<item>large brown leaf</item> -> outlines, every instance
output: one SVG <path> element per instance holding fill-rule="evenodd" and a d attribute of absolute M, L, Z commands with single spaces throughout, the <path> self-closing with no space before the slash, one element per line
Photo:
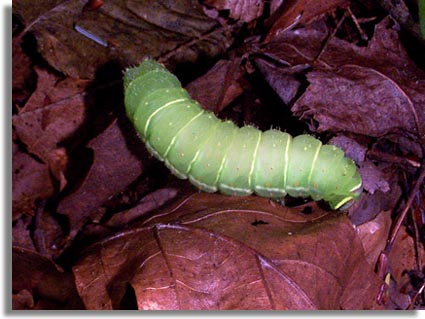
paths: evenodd
<path fill-rule="evenodd" d="M 27 29 L 34 34 L 37 40 L 38 49 L 45 60 L 54 68 L 69 76 L 77 78 L 93 78 L 97 69 L 101 66 L 115 59 L 126 65 L 138 63 L 146 56 L 157 58 L 170 54 L 170 60 L 177 62 L 196 62 L 199 56 L 213 57 L 222 52 L 229 47 L 233 40 L 230 34 L 221 29 L 218 23 L 205 15 L 199 2 L 194 0 L 164 1 L 106 1 L 96 9 L 85 8 L 85 1 L 44 1 L 36 6 L 25 0 L 13 2 L 13 13 L 21 18 Z"/>
<path fill-rule="evenodd" d="M 251 197 L 242 198 L 199 193 L 147 219 L 136 229 L 118 234 L 91 247 L 73 269 L 76 278 L 78 291 L 88 309 L 118 309 L 123 302 L 129 288 L 134 291 L 139 309 L 345 309 L 371 309 L 375 307 L 375 297 L 380 282 L 365 259 L 363 248 L 351 224 L 344 215 L 327 214 L 314 204 L 294 209 L 283 207 L 266 199 Z"/>

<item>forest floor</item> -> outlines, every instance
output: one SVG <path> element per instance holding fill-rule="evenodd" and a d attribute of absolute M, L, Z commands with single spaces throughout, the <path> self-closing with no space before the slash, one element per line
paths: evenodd
<path fill-rule="evenodd" d="M 338 309 L 412 310 L 425 309 L 425 161 L 425 32 L 418 1 L 339 0 L 323 1 L 304 0 L 282 1 L 239 0 L 115 1 L 37 1 L 37 6 L 21 0 L 13 1 L 12 158 L 12 309 L 77 309 L 216 310 L 220 309 L 293 310 Z M 222 119 L 232 120 L 238 126 L 251 125 L 263 131 L 274 128 L 295 136 L 308 133 L 326 144 L 335 145 L 354 161 L 362 179 L 362 195 L 345 211 L 334 211 L 323 201 L 314 202 L 309 198 L 285 198 L 285 203 L 253 195 L 242 197 L 200 192 L 186 180 L 175 178 L 160 160 L 152 157 L 125 114 L 122 72 L 149 57 L 161 62 L 178 77 L 193 99 Z M 320 163 L 330 171 L 322 183 L 332 184 L 345 181 L 332 174 L 338 163 Z M 296 159 L 296 151 L 287 152 L 289 158 Z M 254 167 L 247 155 L 243 162 Z M 314 186 L 305 185 L 311 196 Z"/>

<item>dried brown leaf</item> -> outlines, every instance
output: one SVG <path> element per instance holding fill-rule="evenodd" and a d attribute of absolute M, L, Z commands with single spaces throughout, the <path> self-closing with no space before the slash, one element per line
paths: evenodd
<path fill-rule="evenodd" d="M 195 62 L 200 56 L 213 57 L 222 52 L 233 42 L 232 36 L 221 29 L 218 23 L 204 14 L 201 6 L 198 1 L 193 0 L 165 1 L 105 1 L 103 5 L 93 10 L 85 10 L 85 1 L 48 2 L 45 6 L 40 5 L 34 6 L 27 2 L 22 0 L 14 2 L 13 11 L 15 15 L 21 17 L 28 31 L 33 33 L 37 40 L 38 49 L 45 60 L 54 68 L 69 76 L 76 78 L 94 78 L 97 68 L 113 60 L 119 60 L 125 65 L 138 63 L 146 56 L 157 58 L 169 54 L 168 58 L 173 66 L 177 62 Z"/>
<path fill-rule="evenodd" d="M 12 289 L 15 294 L 15 301 L 13 305 L 20 309 L 23 307 L 34 309 L 83 309 L 81 301 L 76 292 L 72 274 L 64 272 L 60 269 L 50 260 L 32 251 L 17 247 L 13 247 L 12 254 Z"/>
<path fill-rule="evenodd" d="M 334 132 L 343 131 L 378 137 L 401 130 L 415 130 L 415 118 L 412 112 L 412 102 L 403 90 L 391 79 L 374 69 L 357 65 L 344 65 L 335 71 L 313 71 L 307 74 L 307 78 L 310 84 L 303 96 L 297 101 L 292 109 L 294 113 L 302 118 L 313 116 L 319 124 L 316 131 L 321 132 L 329 131 Z"/>
<path fill-rule="evenodd" d="M 129 284 L 134 291 L 139 309 L 341 309 L 370 309 L 375 307 L 374 297 L 379 286 L 379 281 L 366 261 L 363 249 L 350 222 L 342 215 L 330 215 L 314 206 L 306 209 L 312 213 L 307 215 L 301 213 L 302 208 L 292 209 L 280 206 L 267 200 L 251 197 L 242 198 L 200 193 L 149 218 L 139 228 L 118 234 L 91 247 L 73 269 L 76 277 L 78 291 L 88 309 L 118 309 Z"/>
<path fill-rule="evenodd" d="M 31 61 L 27 54 L 25 54 L 21 46 L 22 42 L 22 36 L 17 36 L 12 38 L 12 57 L 13 55 L 12 64 L 12 99 L 15 104 L 20 104 L 28 98 L 30 94 L 33 87 L 33 83 L 35 79 L 34 72 L 31 68 Z"/>
<path fill-rule="evenodd" d="M 282 100 L 285 104 L 289 104 L 295 97 L 297 95 L 301 85 L 300 81 L 297 79 L 296 75 L 304 72 L 310 65 L 297 65 L 293 67 L 288 67 L 286 64 L 284 67 L 278 66 L 272 64 L 267 61 L 260 58 L 254 59 L 255 64 L 258 69 L 263 75 L 265 79 L 269 84 L 279 95 Z"/>
<path fill-rule="evenodd" d="M 34 300 L 32 295 L 28 290 L 24 289 L 16 293 L 12 294 L 12 309 L 15 310 L 28 310 L 34 308 Z"/>
<path fill-rule="evenodd" d="M 413 134 L 418 133 L 418 126 L 424 132 L 425 114 L 425 85 L 424 87 L 425 75 L 408 56 L 397 35 L 397 26 L 387 18 L 376 25 L 374 35 L 367 47 L 358 46 L 332 36 L 323 48 L 329 32 L 324 24 L 319 22 L 300 29 L 285 32 L 264 47 L 264 52 L 287 62 L 290 66 L 308 63 L 313 65 L 313 71 L 307 74 L 310 85 L 300 99 L 294 104 L 292 111 L 298 116 L 315 120 L 311 128 L 320 132 L 328 130 L 334 132 L 345 131 L 373 136 L 380 136 L 402 130 Z M 320 52 L 320 59 L 316 60 Z"/>
<path fill-rule="evenodd" d="M 378 214 L 374 219 L 362 224 L 357 227 L 357 231 L 362 242 L 365 252 L 367 260 L 371 266 L 375 265 L 381 252 L 383 251 L 387 242 L 391 226 L 391 211 L 385 211 Z"/>
<path fill-rule="evenodd" d="M 297 0 L 293 1 L 287 1 L 282 9 L 277 11 L 275 15 L 279 15 L 270 30 L 265 40 L 267 43 L 282 32 L 294 25 L 305 25 L 314 20 L 319 18 L 324 14 L 333 11 L 339 7 L 346 7 L 350 4 L 348 0 L 319 1 L 312 0 Z"/>
<path fill-rule="evenodd" d="M 419 251 L 416 251 L 414 242 L 415 240 L 412 236 L 408 234 L 408 231 L 405 226 L 402 226 L 397 236 L 392 249 L 388 257 L 389 262 L 389 266 L 391 270 L 391 274 L 396 282 L 400 284 L 399 288 L 408 276 L 407 272 L 413 270 L 417 270 L 417 260 L 420 260 L 421 264 L 425 264 L 425 255 L 423 245 L 419 242 Z"/>
<path fill-rule="evenodd" d="M 209 7 L 212 7 L 219 11 L 225 10 L 229 10 L 229 17 L 237 21 L 250 22 L 257 19 L 263 14 L 264 8 L 264 1 L 260 0 L 205 0 L 201 2 Z"/>
<path fill-rule="evenodd" d="M 12 245 L 17 247 L 24 248 L 31 251 L 36 251 L 34 244 L 31 237 L 32 219 L 28 216 L 21 216 L 21 218 L 17 219 L 13 225 L 12 232 Z"/>
<path fill-rule="evenodd" d="M 411 301 L 411 291 L 416 292 L 412 285 L 413 284 L 411 276 L 416 272 L 422 271 L 422 269 L 418 269 L 418 264 L 423 265 L 425 264 L 425 250 L 421 242 L 417 242 L 417 247 L 415 244 L 415 239 L 409 234 L 405 226 L 402 226 L 399 231 L 390 253 L 388 256 L 389 271 L 392 279 L 391 286 L 390 300 L 387 305 L 388 309 L 407 309 Z"/>
<path fill-rule="evenodd" d="M 204 75 L 191 82 L 186 87 L 192 98 L 201 103 L 204 108 L 214 112 L 217 114 L 225 107 L 244 92 L 241 86 L 237 81 L 240 75 L 239 65 L 237 61 L 233 61 L 220 60 Z"/>
<path fill-rule="evenodd" d="M 12 203 L 13 221 L 22 214 L 26 214 L 33 215 L 37 201 L 49 198 L 54 193 L 54 187 L 51 178 L 48 166 L 37 161 L 27 154 L 20 151 L 17 145 L 13 143 L 12 166 Z"/>
<path fill-rule="evenodd" d="M 26 145 L 29 152 L 35 155 L 45 163 L 55 168 L 59 175 L 60 170 L 65 168 L 67 160 L 65 154 L 61 154 L 58 145 L 77 131 L 86 120 L 85 91 L 88 82 L 76 79 L 68 78 L 60 82 L 56 77 L 44 70 L 36 68 L 38 79 L 37 89 L 19 113 L 13 117 L 13 125 L 20 140 Z"/>
<path fill-rule="evenodd" d="M 362 177 L 362 181 L 364 189 L 368 191 L 370 194 L 374 194 L 378 190 L 384 193 L 390 192 L 390 187 L 387 178 L 384 174 L 374 163 L 370 161 L 365 161 L 367 162 L 363 162 L 359 170 Z"/>
<path fill-rule="evenodd" d="M 88 147 L 92 148 L 94 153 L 94 160 L 90 170 L 79 188 L 73 193 L 63 199 L 59 204 L 57 209 L 58 213 L 68 216 L 71 228 L 70 237 L 73 238 L 90 217 L 103 203 L 113 195 L 117 194 L 122 191 L 142 173 L 142 165 L 139 157 L 135 154 L 127 147 L 125 138 L 121 130 L 115 121 L 100 135 L 89 143 Z"/>

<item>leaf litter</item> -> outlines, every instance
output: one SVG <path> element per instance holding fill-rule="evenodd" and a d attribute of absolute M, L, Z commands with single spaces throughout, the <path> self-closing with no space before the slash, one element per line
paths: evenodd
<path fill-rule="evenodd" d="M 13 3 L 14 18 L 24 25 L 14 37 L 13 132 L 13 309 L 385 309 L 410 309 L 423 306 L 423 205 L 423 139 L 425 110 L 424 73 L 399 31 L 401 26 L 414 35 L 415 30 L 390 8 L 383 9 L 373 2 L 332 1 L 323 6 L 318 2 L 299 0 L 286 5 L 278 1 L 267 4 L 256 1 L 204 1 L 159 2 L 151 6 L 137 2 L 101 2 L 97 5 L 75 1 L 33 7 L 23 0 Z M 146 56 L 155 57 L 176 72 L 193 96 L 207 108 L 242 125 L 250 123 L 262 128 L 276 127 L 294 134 L 309 132 L 343 148 L 358 164 L 364 181 L 364 191 L 360 200 L 345 214 L 331 212 L 319 204 L 287 200 L 286 205 L 254 196 L 242 198 L 200 193 L 187 183 L 175 179 L 154 159 L 150 158 L 125 117 L 120 88 L 121 70 L 142 60 Z M 418 218 L 405 218 L 408 207 L 415 207 Z"/>
<path fill-rule="evenodd" d="M 326 213 L 315 207 L 312 213 L 304 216 L 297 210 L 276 206 L 266 199 L 240 199 L 219 195 L 195 194 L 177 205 L 149 218 L 136 229 L 108 239 L 91 248 L 74 268 L 78 289 L 88 309 L 109 309 L 118 307 L 128 281 L 134 290 L 140 309 L 305 309 L 374 308 L 373 292 L 380 282 L 372 270 L 365 272 L 366 261 L 363 256 L 363 248 L 347 218 Z M 353 294 L 368 295 L 359 305 L 352 301 Z M 252 225 L 256 220 L 262 224 Z M 107 290 L 113 286 L 113 293 Z"/>

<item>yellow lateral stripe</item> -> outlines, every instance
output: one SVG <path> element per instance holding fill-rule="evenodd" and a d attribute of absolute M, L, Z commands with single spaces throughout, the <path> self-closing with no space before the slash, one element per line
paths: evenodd
<path fill-rule="evenodd" d="M 252 177 L 253 171 L 254 173 L 256 159 L 258 155 L 258 151 L 262 137 L 262 133 L 261 131 L 257 131 L 259 132 L 257 142 L 253 155 L 252 162 L 248 178 L 248 181 L 249 187 L 252 191 Z"/>
<path fill-rule="evenodd" d="M 226 151 L 225 152 L 217 174 L 216 179 L 214 182 L 214 185 L 217 185 L 218 182 L 222 172 L 227 155 L 228 151 L 229 150 L 231 145 L 232 145 L 235 134 L 240 128 L 236 128 L 235 130 L 234 128 L 231 138 L 231 140 Z"/>
<path fill-rule="evenodd" d="M 190 100 L 186 98 L 181 98 L 183 99 L 178 99 L 167 103 L 162 106 L 153 112 L 149 117 L 146 122 L 143 135 L 146 136 L 149 125 L 152 119 L 157 113 L 166 108 L 172 105 L 186 100 L 189 101 L 191 101 Z"/>
<path fill-rule="evenodd" d="M 210 136 L 205 140 L 203 144 L 200 144 L 198 149 L 194 157 L 190 163 L 187 170 L 186 175 L 190 175 L 190 171 L 192 167 L 192 166 L 197 159 L 203 146 L 208 142 L 215 133 L 221 121 L 216 118 L 217 120 L 217 121 L 214 128 L 211 131 Z M 216 115 L 212 114 L 210 115 L 215 117 L 215 116 Z"/>
<path fill-rule="evenodd" d="M 310 184 L 311 178 L 313 174 L 314 169 L 318 156 L 320 150 L 322 145 L 322 143 L 320 142 L 315 153 L 311 167 L 311 169 L 309 173 L 307 182 L 307 186 L 310 187 Z"/>
<path fill-rule="evenodd" d="M 350 188 L 350 192 L 353 192 L 360 189 L 362 186 L 362 181 L 360 181 L 360 183 L 356 185 L 351 189 Z"/>
<path fill-rule="evenodd" d="M 351 196 L 349 196 L 343 199 L 334 206 L 334 209 L 338 209 L 339 208 L 349 201 L 353 199 L 353 197 Z"/>
<path fill-rule="evenodd" d="M 189 124 L 195 120 L 205 112 L 205 111 L 201 109 L 201 112 L 197 114 L 184 125 L 175 135 L 170 142 L 170 143 L 167 148 L 164 154 L 164 157 L 165 159 L 169 151 L 174 144 L 176 139 L 181 131 L 185 129 Z"/>
<path fill-rule="evenodd" d="M 290 145 L 292 141 L 292 137 L 289 137 L 288 140 L 287 146 L 286 146 L 284 158 L 285 158 L 284 176 L 284 181 L 283 190 L 286 191 L 287 181 L 288 170 L 289 162 L 289 151 Z"/>

